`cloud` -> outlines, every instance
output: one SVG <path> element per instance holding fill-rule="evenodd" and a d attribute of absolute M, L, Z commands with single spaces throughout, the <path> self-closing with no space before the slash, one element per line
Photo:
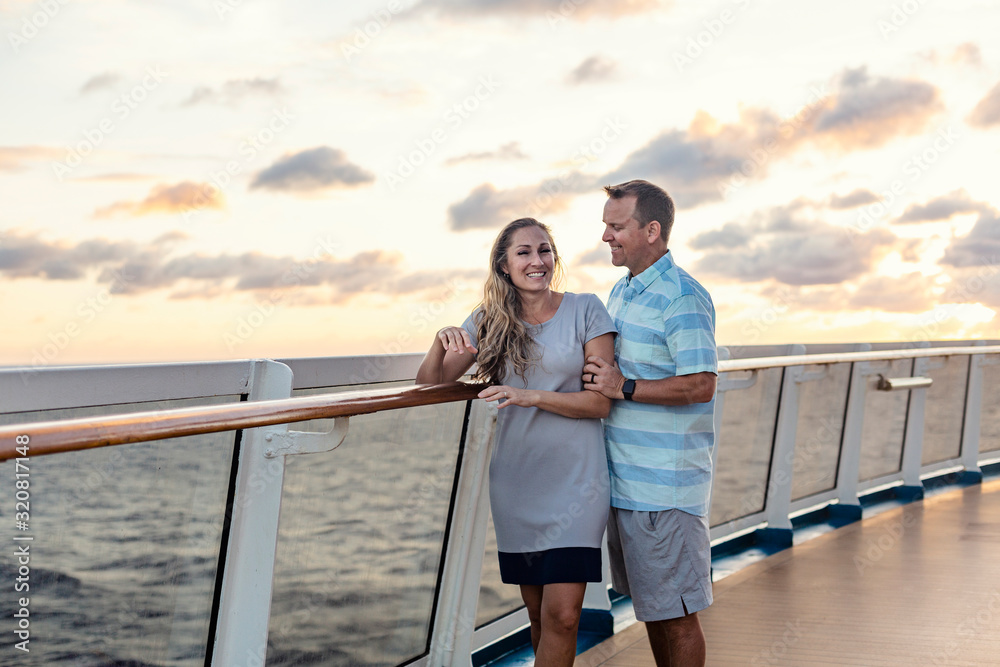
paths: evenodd
<path fill-rule="evenodd" d="M 194 89 L 188 98 L 180 106 L 192 106 L 203 103 L 217 103 L 231 105 L 237 104 L 247 97 L 253 95 L 274 96 L 284 91 L 278 77 L 267 79 L 259 77 L 252 79 L 243 79 L 226 81 L 218 90 L 205 86 L 200 86 Z"/>
<path fill-rule="evenodd" d="M 51 243 L 40 240 L 38 236 L 10 233 L 5 236 L 0 248 L 0 274 L 9 279 L 34 278 L 62 281 L 82 278 L 88 269 L 105 263 L 119 261 L 136 252 L 137 245 L 130 242 L 113 242 L 102 239 L 90 240 L 77 244 L 62 241 Z"/>
<path fill-rule="evenodd" d="M 586 59 L 571 71 L 567 79 L 570 84 L 576 85 L 613 79 L 616 73 L 617 65 L 614 61 L 603 56 L 595 55 Z"/>
<path fill-rule="evenodd" d="M 967 42 L 960 45 L 954 50 L 949 59 L 952 63 L 973 65 L 978 66 L 982 64 L 982 58 L 981 51 L 977 44 L 971 42 Z"/>
<path fill-rule="evenodd" d="M 845 150 L 880 147 L 896 137 L 917 134 L 924 130 L 928 123 L 943 107 L 938 90 L 931 84 L 921 81 L 869 76 L 866 67 L 844 70 L 835 81 L 835 92 L 809 121 L 809 132 L 812 140 L 824 147 Z"/>
<path fill-rule="evenodd" d="M 635 178 L 645 178 L 666 186 L 680 206 L 693 206 L 722 199 L 725 191 L 734 181 L 758 180 L 765 177 L 774 162 L 810 143 L 823 149 L 846 150 L 875 148 L 898 136 L 918 134 L 942 107 L 937 89 L 925 82 L 869 76 L 865 68 L 842 71 L 833 81 L 833 92 L 827 93 L 821 88 L 814 89 L 813 99 L 792 116 L 783 118 L 768 108 L 742 108 L 736 124 L 721 123 L 703 110 L 699 110 L 686 131 L 668 130 L 628 156 L 621 167 L 603 177 L 602 182 L 619 182 Z"/>
<path fill-rule="evenodd" d="M 138 202 L 122 201 L 97 209 L 92 216 L 96 218 L 108 218 L 123 215 L 135 217 L 160 213 L 182 213 L 186 211 L 209 209 L 223 209 L 226 205 L 220 189 L 209 183 L 199 183 L 186 181 L 173 185 L 155 185 L 145 199 Z"/>
<path fill-rule="evenodd" d="M 738 248 L 747 244 L 752 240 L 752 233 L 748 227 L 731 222 L 726 222 L 721 229 L 707 231 L 696 236 L 688 243 L 693 250 L 705 250 L 723 248 Z"/>
<path fill-rule="evenodd" d="M 857 284 L 846 283 L 829 286 L 792 286 L 781 284 L 763 284 L 758 291 L 760 295 L 794 312 L 813 311 L 834 313 L 869 310 L 902 313 L 922 313 L 938 305 L 943 288 L 931 277 L 915 272 L 897 277 L 873 275 L 862 277 Z"/>
<path fill-rule="evenodd" d="M 788 205 L 756 213 L 743 226 L 732 223 L 722 228 L 726 235 L 714 230 L 700 234 L 691 241 L 692 247 L 706 253 L 696 265 L 698 271 L 741 281 L 756 282 L 772 279 L 791 285 L 833 284 L 856 278 L 869 271 L 877 260 L 890 250 L 898 239 L 883 228 L 856 235 L 849 244 L 844 229 L 817 220 L 807 219 L 802 212 L 805 207 L 801 201 Z"/>
<path fill-rule="evenodd" d="M 201 86 L 194 89 L 188 99 L 181 103 L 181 106 L 192 106 L 204 102 L 212 101 L 217 96 L 211 88 L 203 86 Z"/>
<path fill-rule="evenodd" d="M 147 180 L 155 177 L 148 174 L 124 172 L 99 174 L 88 176 L 83 176 L 73 179 L 79 181 L 124 181 Z"/>
<path fill-rule="evenodd" d="M 598 190 L 600 186 L 641 178 L 660 184 L 666 188 L 679 206 L 688 207 L 722 199 L 727 183 L 749 165 L 751 178 L 757 179 L 766 176 L 773 152 L 793 146 L 802 139 L 794 134 L 802 125 L 801 117 L 783 120 L 774 112 L 766 109 L 742 108 L 738 122 L 730 124 L 720 122 L 703 110 L 697 112 L 686 130 L 666 130 L 627 156 L 621 166 L 596 178 L 578 174 L 574 179 L 578 184 L 567 192 L 576 193 Z M 492 199 L 507 199 L 524 195 L 524 187 L 517 192 L 493 194 Z M 769 153 L 764 146 L 771 146 Z"/>
<path fill-rule="evenodd" d="M 862 205 L 879 201 L 879 197 L 873 191 L 863 188 L 859 188 L 854 190 L 846 195 L 831 195 L 829 202 L 829 207 L 834 210 L 840 210 L 854 208 Z"/>
<path fill-rule="evenodd" d="M 601 186 L 641 178 L 665 187 L 680 207 L 692 207 L 723 199 L 730 188 L 765 178 L 773 164 L 809 144 L 838 151 L 874 148 L 897 136 L 919 133 L 941 106 L 936 88 L 924 82 L 870 77 L 864 68 L 842 72 L 834 78 L 832 94 L 820 87 L 814 88 L 813 98 L 793 115 L 783 118 L 771 109 L 741 107 L 737 123 L 721 122 L 702 109 L 696 112 L 687 129 L 667 129 L 627 156 L 619 167 L 598 177 L 576 174 L 577 187 L 561 189 L 560 202 L 576 193 L 593 191 Z M 491 212 L 500 207 L 507 211 L 519 199 L 536 194 L 542 186 L 522 186 L 512 191 L 498 191 L 485 184 L 453 207 L 453 229 L 493 225 L 499 217 Z M 480 217 L 462 215 L 467 208 Z"/>
<path fill-rule="evenodd" d="M 967 119 L 969 123 L 975 127 L 984 128 L 988 128 L 1000 124 L 1000 82 L 998 82 L 977 105 L 970 114 Z"/>
<path fill-rule="evenodd" d="M 732 124 L 721 123 L 704 111 L 699 109 L 687 130 L 667 130 L 628 156 L 620 167 L 598 179 L 601 183 L 611 184 L 642 178 L 666 187 L 681 208 L 722 199 L 723 186 L 728 178 L 738 173 L 745 162 L 749 162 L 757 150 L 764 154 L 763 147 L 777 138 L 783 121 L 773 112 L 768 110 L 743 108 L 740 112 L 739 122 Z M 766 174 L 768 165 L 765 159 L 763 166 L 755 167 L 753 178 L 760 178 Z"/>
<path fill-rule="evenodd" d="M 944 265 L 961 268 L 987 266 L 1000 267 L 1000 212 L 981 204 L 980 214 L 974 226 L 967 236 L 954 239 L 946 250 L 939 263 Z"/>
<path fill-rule="evenodd" d="M 182 281 L 200 282 L 199 289 L 187 289 L 185 295 L 217 294 L 217 288 L 228 286 L 235 291 L 250 291 L 276 289 L 293 286 L 307 287 L 334 283 L 343 291 L 356 293 L 375 289 L 381 272 L 395 272 L 400 262 L 398 255 L 373 250 L 345 260 L 328 258 L 315 262 L 303 262 L 291 257 L 278 257 L 252 252 L 235 255 L 214 255 L 190 254 L 167 260 L 152 253 L 141 253 L 116 269 L 131 279 L 120 289 L 122 293 L 141 293 L 149 290 L 173 287 Z M 108 268 L 102 275 L 102 280 L 107 278 Z"/>
<path fill-rule="evenodd" d="M 740 172 L 740 167 L 758 153 L 764 153 L 763 147 L 783 133 L 786 137 L 794 127 L 769 110 L 741 109 L 739 122 L 732 124 L 721 123 L 702 110 L 697 112 L 687 130 L 667 130 L 627 156 L 620 168 L 595 178 L 577 173 L 572 176 L 573 188 L 559 188 L 561 208 L 565 208 L 564 200 L 576 193 L 596 191 L 602 186 L 640 178 L 665 186 L 680 207 L 687 207 L 722 199 L 727 179 Z M 505 215 L 482 215 L 501 206 L 506 210 L 538 195 L 545 185 L 525 186 L 509 191 L 498 191 L 486 184 L 476 189 L 466 200 L 452 206 L 453 229 L 476 226 L 491 227 Z M 754 179 L 766 175 L 767 159 L 761 167 L 755 166 Z M 471 209 L 477 217 L 463 215 L 466 209 Z"/>
<path fill-rule="evenodd" d="M 996 257 L 996 263 L 954 270 L 951 274 L 952 279 L 941 299 L 945 303 L 980 303 L 1000 311 L 1000 257 Z M 991 337 L 996 337 L 994 328 L 991 333 Z"/>
<path fill-rule="evenodd" d="M 942 289 L 934 283 L 934 278 L 914 272 L 899 277 L 873 276 L 862 282 L 848 299 L 846 304 L 849 308 L 859 310 L 873 310 L 895 312 L 918 313 L 923 312 L 935 306 L 938 302 L 936 296 Z"/>
<path fill-rule="evenodd" d="M 499 161 L 528 159 L 528 156 L 520 148 L 519 142 L 513 141 L 505 144 L 495 151 L 487 151 L 483 152 L 469 153 L 447 159 L 444 164 L 450 166 L 464 162 L 473 161 L 498 160 Z"/>
<path fill-rule="evenodd" d="M 232 255 L 223 254 L 214 256 L 192 254 L 166 260 L 146 252 L 118 267 L 108 267 L 100 276 L 101 281 L 111 281 L 115 275 L 126 276 L 128 281 L 119 280 L 111 289 L 126 294 L 136 294 L 159 289 L 173 289 L 171 297 L 177 299 L 214 298 L 235 292 L 260 293 L 272 299 L 294 297 L 295 303 L 316 305 L 345 302 L 357 296 L 374 294 L 391 297 L 417 293 L 444 285 L 450 280 L 481 275 L 481 271 L 460 270 L 412 272 L 405 272 L 400 254 L 377 250 L 362 252 L 347 258 L 323 257 L 317 260 L 302 260 L 287 256 L 276 257 L 254 252 Z M 320 292 L 308 292 L 309 287 Z"/>
<path fill-rule="evenodd" d="M 64 157 L 65 151 L 41 146 L 0 146 L 0 171 L 19 171 L 25 168 L 29 163 L 54 160 Z"/>
<path fill-rule="evenodd" d="M 118 74 L 109 72 L 93 76 L 81 86 L 79 93 L 85 95 L 98 90 L 111 87 L 120 81 L 122 77 Z"/>
<path fill-rule="evenodd" d="M 900 218 L 894 222 L 899 223 L 910 223 L 943 220 L 947 220 L 956 215 L 964 213 L 979 212 L 989 209 L 986 204 L 973 201 L 967 192 L 963 189 L 959 189 L 945 195 L 935 198 L 924 204 L 913 204 L 908 206 Z"/>
<path fill-rule="evenodd" d="M 0 275 L 7 279 L 79 280 L 91 275 L 114 294 L 137 295 L 156 290 L 171 290 L 171 298 L 218 298 L 241 292 L 265 294 L 272 299 L 276 290 L 298 303 L 326 304 L 343 302 L 361 294 L 375 294 L 392 297 L 428 291 L 458 280 L 482 280 L 483 270 L 460 269 L 407 272 L 399 254 L 378 250 L 361 252 L 351 257 L 339 258 L 327 252 L 317 252 L 313 258 L 301 259 L 289 256 L 272 256 L 256 252 L 210 255 L 196 253 L 176 255 L 178 243 L 189 237 L 180 232 L 170 232 L 147 244 L 92 239 L 77 243 L 42 240 L 38 235 L 13 232 L 6 235 L 0 249 Z M 320 245 L 328 250 L 331 243 Z"/>
<path fill-rule="evenodd" d="M 257 174 L 250 186 L 251 189 L 261 188 L 273 190 L 298 192 L 317 191 L 337 187 L 351 187 L 373 183 L 375 179 L 374 175 L 349 161 L 343 151 L 326 146 L 323 146 L 291 154 L 287 154 L 270 166 Z"/>
<path fill-rule="evenodd" d="M 911 239 L 900 239 L 896 249 L 903 261 L 916 264 L 922 262 L 925 255 L 925 239 L 919 238 L 913 238 Z"/>
<path fill-rule="evenodd" d="M 616 17 L 645 12 L 659 8 L 660 4 L 657 0 L 578 0 L 571 2 L 564 0 L 423 0 L 410 11 L 414 14 L 431 13 L 446 16 L 471 17 L 504 16 L 536 17 L 545 18 L 554 24 L 566 19 L 583 19 L 595 16 L 605 16 Z"/>
<path fill-rule="evenodd" d="M 495 229 L 513 220 L 524 217 L 539 217 L 539 212 L 556 213 L 567 209 L 573 194 L 567 188 L 567 184 L 557 179 L 553 179 L 534 186 L 523 186 L 499 191 L 491 183 L 485 183 L 473 189 L 465 199 L 448 206 L 449 224 L 452 230 L 459 231 L 481 228 Z"/>
<path fill-rule="evenodd" d="M 928 50 L 919 54 L 921 58 L 934 65 L 946 64 L 957 65 L 967 65 L 979 68 L 982 64 L 982 54 L 978 45 L 973 42 L 965 42 L 942 54 L 942 53 L 935 49 Z"/>
<path fill-rule="evenodd" d="M 572 262 L 574 266 L 603 265 L 610 266 L 610 251 L 609 246 L 603 242 L 596 247 L 577 256 Z"/>

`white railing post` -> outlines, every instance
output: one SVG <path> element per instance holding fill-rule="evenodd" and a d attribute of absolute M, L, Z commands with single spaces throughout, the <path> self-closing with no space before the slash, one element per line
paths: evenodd
<path fill-rule="evenodd" d="M 848 401 L 843 432 L 837 479 L 837 490 L 838 504 L 830 507 L 831 517 L 843 521 L 859 520 L 862 514 L 859 499 L 860 456 L 866 396 L 867 376 L 871 373 L 870 362 L 854 362 L 852 366 Z M 866 352 L 871 350 L 871 344 L 863 343 L 855 346 L 855 352 Z"/>
<path fill-rule="evenodd" d="M 983 367 L 986 363 L 986 356 L 978 354 L 972 354 L 969 359 L 969 366 L 960 457 L 964 470 L 963 477 L 972 482 L 982 481 L 982 473 L 978 463 L 979 453 L 981 422 Z M 974 346 L 985 346 L 985 341 L 977 341 Z"/>
<path fill-rule="evenodd" d="M 766 528 L 757 531 L 757 542 L 763 541 L 776 546 L 785 547 L 792 545 L 791 500 L 794 471 L 795 446 L 799 416 L 799 396 L 801 383 L 822 378 L 826 375 L 826 366 L 807 372 L 805 366 L 789 366 L 784 371 L 767 492 L 765 510 Z M 796 343 L 788 353 L 797 356 L 806 355 L 806 346 Z"/>
<path fill-rule="evenodd" d="M 924 489 L 920 478 L 925 425 L 926 386 L 909 390 L 909 395 L 902 458 L 903 485 L 895 490 L 897 498 L 908 501 L 921 499 L 924 495 Z M 929 370 L 931 358 L 922 357 L 914 359 L 911 377 L 921 377 Z M 917 347 L 922 349 L 931 347 L 928 341 L 921 341 Z"/>
<path fill-rule="evenodd" d="M 754 386 L 759 378 L 759 369 L 744 371 L 737 371 L 729 373 L 721 372 L 717 384 L 716 402 L 714 417 L 714 430 L 716 439 L 712 454 L 713 483 L 709 503 L 709 511 L 711 511 L 711 504 L 717 478 L 719 453 L 724 413 L 725 397 L 727 392 L 748 389 Z M 725 348 L 719 348 L 720 361 L 728 360 L 730 356 L 729 350 Z M 728 376 L 735 375 L 746 376 L 735 378 Z"/>
<path fill-rule="evenodd" d="M 606 611 L 609 628 L 613 627 L 613 622 L 610 616 L 610 611 L 612 607 L 608 591 L 610 584 L 610 568 L 607 544 L 607 537 L 606 532 L 602 540 L 602 581 L 587 584 L 583 604 L 583 610 L 601 613 Z"/>
<path fill-rule="evenodd" d="M 243 430 L 241 442 L 229 538 L 222 578 L 222 589 L 211 665 L 221 667 L 261 667 L 266 659 L 267 637 L 284 467 L 284 457 L 266 458 L 265 451 L 270 444 L 265 439 L 266 427 Z M 287 398 L 291 395 L 292 371 L 283 364 L 267 360 L 254 360 L 249 389 L 249 400 L 260 400 Z"/>
<path fill-rule="evenodd" d="M 496 421 L 496 407 L 474 399 L 470 407 L 461 469 L 459 473 L 449 536 L 444 556 L 444 565 L 435 618 L 433 622 L 428 666 L 471 667 L 472 640 L 475 624 L 489 511 L 488 470 L 492 442 Z"/>
<path fill-rule="evenodd" d="M 718 469 L 718 462 L 719 446 L 725 398 L 725 391 L 729 390 L 728 383 L 723 379 L 721 371 L 718 376 L 714 410 L 714 430 L 715 440 L 712 452 L 712 468 L 713 482 L 708 505 L 709 509 L 709 516 L 711 516 L 711 501 L 714 494 L 714 484 Z M 727 347 L 719 347 L 717 351 L 719 362 L 731 359 L 731 353 Z M 757 373 L 752 371 L 752 376 L 755 381 Z"/>

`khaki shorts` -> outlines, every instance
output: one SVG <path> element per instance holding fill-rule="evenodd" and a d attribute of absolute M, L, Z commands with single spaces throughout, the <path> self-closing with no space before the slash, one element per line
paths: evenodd
<path fill-rule="evenodd" d="M 710 533 L 707 519 L 677 509 L 654 512 L 627 510 L 611 507 L 608 523 L 608 547 L 613 589 L 632 598 L 636 619 L 644 622 L 678 618 L 707 608 L 712 602 Z"/>

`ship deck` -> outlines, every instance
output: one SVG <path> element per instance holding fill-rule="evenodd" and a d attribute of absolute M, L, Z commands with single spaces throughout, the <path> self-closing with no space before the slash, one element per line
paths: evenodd
<path fill-rule="evenodd" d="M 1000 480 L 994 478 L 983 483 L 949 491 L 894 508 L 811 539 L 751 564 L 714 584 L 714 604 L 700 614 L 707 640 L 709 665 L 995 665 L 1000 651 Z M 578 667 L 643 667 L 655 665 L 642 623 L 636 623 L 577 657 Z"/>

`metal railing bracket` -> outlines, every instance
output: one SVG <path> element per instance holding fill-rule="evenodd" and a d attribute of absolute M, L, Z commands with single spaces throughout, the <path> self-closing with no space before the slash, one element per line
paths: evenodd
<path fill-rule="evenodd" d="M 931 386 L 933 381 L 930 377 L 919 377 L 888 378 L 880 373 L 877 386 L 876 388 L 881 391 L 887 391 L 908 390 L 924 388 Z"/>
<path fill-rule="evenodd" d="M 264 440 L 269 443 L 264 452 L 265 458 L 273 458 L 290 455 L 322 453 L 332 451 L 341 445 L 347 436 L 349 427 L 349 417 L 336 417 L 332 431 L 326 432 L 310 432 L 286 430 L 282 428 L 276 428 L 265 433 Z"/>

